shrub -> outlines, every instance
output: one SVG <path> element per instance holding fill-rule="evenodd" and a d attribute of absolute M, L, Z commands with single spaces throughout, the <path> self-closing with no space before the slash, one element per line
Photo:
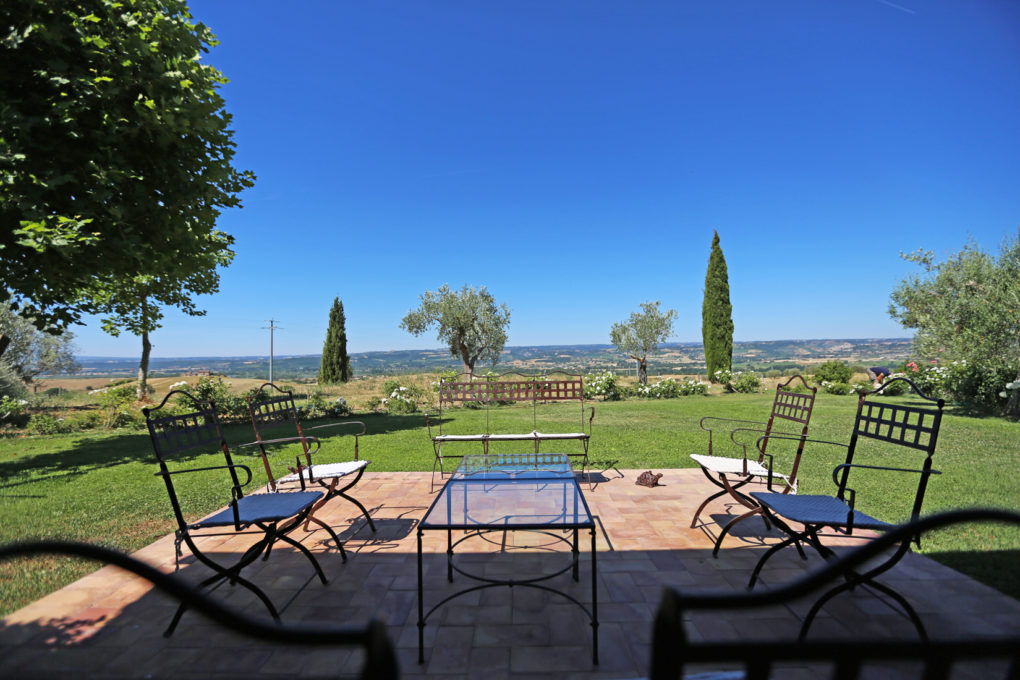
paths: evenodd
<path fill-rule="evenodd" d="M 220 418 L 227 421 L 244 419 L 249 417 L 247 400 L 242 396 L 229 393 L 230 382 L 226 382 L 219 376 L 202 376 L 193 387 L 181 387 L 182 391 L 186 391 L 201 403 L 212 401 Z M 189 412 L 195 407 L 189 400 L 179 397 L 177 404 Z"/>
<path fill-rule="evenodd" d="M 904 394 L 909 390 L 909 386 L 904 382 L 898 381 L 884 388 L 880 394 L 886 396 L 898 396 Z M 883 379 L 882 384 L 884 385 L 889 382 L 894 378 L 905 376 L 901 373 L 892 373 Z"/>
<path fill-rule="evenodd" d="M 829 394 L 840 395 L 848 395 L 851 391 L 850 385 L 845 382 L 837 382 L 823 381 L 821 385 L 824 391 Z"/>
<path fill-rule="evenodd" d="M 106 411 L 105 427 L 117 427 L 115 423 L 121 413 L 127 412 L 134 403 L 136 398 L 136 385 L 130 381 L 118 381 L 109 386 L 89 393 L 98 400 L 100 408 Z"/>
<path fill-rule="evenodd" d="M 816 367 L 814 371 L 814 381 L 820 385 L 825 382 L 836 383 L 849 383 L 853 373 L 850 366 L 838 360 L 831 360 L 823 363 Z"/>
<path fill-rule="evenodd" d="M 984 411 L 999 412 L 1006 405 L 1011 390 L 1015 388 L 1017 371 L 1016 367 L 991 362 L 979 364 L 957 361 L 949 365 L 950 373 L 948 389 L 956 401 L 968 407 Z M 1011 384 L 1015 387 L 1006 387 Z"/>
<path fill-rule="evenodd" d="M 859 394 L 871 391 L 875 388 L 869 383 L 863 382 L 854 382 L 850 387 L 850 392 L 854 394 Z"/>
<path fill-rule="evenodd" d="M 298 418 L 302 420 L 311 418 L 324 417 L 341 417 L 350 415 L 350 410 L 344 398 L 339 397 L 334 400 L 329 400 L 323 392 L 316 390 L 309 396 L 307 404 L 297 407 L 297 412 Z"/>
<path fill-rule="evenodd" d="M 16 427 L 22 427 L 30 420 L 27 411 L 29 403 L 26 399 L 18 399 L 6 396 L 0 397 L 0 424 L 9 424 Z"/>
<path fill-rule="evenodd" d="M 27 427 L 30 432 L 43 435 L 60 434 L 68 433 L 72 431 L 71 425 L 64 418 L 56 418 L 47 414 L 35 414 L 29 419 Z"/>
<path fill-rule="evenodd" d="M 599 398 L 604 401 L 613 401 L 621 399 L 621 392 L 615 374 L 611 371 L 606 371 L 601 373 L 593 373 L 589 374 L 584 377 L 584 399 L 591 399 Z"/>
<path fill-rule="evenodd" d="M 662 399 L 693 395 L 707 395 L 708 385 L 692 379 L 684 379 L 679 381 L 671 377 L 662 379 L 651 385 L 644 385 L 638 384 L 635 388 L 636 395 L 640 397 Z"/>
<path fill-rule="evenodd" d="M 413 413 L 418 410 L 418 406 L 424 395 L 421 389 L 416 386 L 401 386 L 397 380 L 389 380 L 384 383 L 384 393 L 388 395 L 379 402 L 391 413 Z"/>
<path fill-rule="evenodd" d="M 755 393 L 760 391 L 763 385 L 760 376 L 752 372 L 744 372 L 735 374 L 735 379 L 732 385 L 733 391 L 740 393 Z"/>

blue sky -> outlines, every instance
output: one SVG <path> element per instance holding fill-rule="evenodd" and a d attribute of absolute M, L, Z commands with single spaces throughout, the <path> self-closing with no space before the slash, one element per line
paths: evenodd
<path fill-rule="evenodd" d="M 344 300 L 350 352 L 441 346 L 433 333 L 415 338 L 398 327 L 424 290 L 483 284 L 512 310 L 508 345 L 608 343 L 610 327 L 652 299 L 680 312 L 673 341 L 699 341 L 703 284 L 713 230 L 718 230 L 729 270 L 736 339 L 908 337 L 887 314 L 889 293 L 915 267 L 898 256 L 925 247 L 943 258 L 972 240 L 994 252 L 1020 223 L 1020 4 L 1007 0 L 761 0 L 616 2 L 302 2 L 282 4 L 265 0 L 191 0 L 192 11 L 222 42 L 205 59 L 232 80 L 223 90 L 238 145 L 235 166 L 258 174 L 256 186 L 242 195 L 244 208 L 223 213 L 218 226 L 237 238 L 235 262 L 222 272 L 220 294 L 199 299 L 209 316 L 193 319 L 172 311 L 152 338 L 155 357 L 269 354 L 268 318 L 277 320 L 276 355 L 320 353 L 332 299 Z M 94 320 L 75 334 L 82 355 L 132 356 L 141 353 L 138 337 L 109 338 Z"/>

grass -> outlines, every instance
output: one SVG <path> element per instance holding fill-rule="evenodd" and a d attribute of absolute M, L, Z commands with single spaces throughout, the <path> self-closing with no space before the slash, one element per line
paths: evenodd
<path fill-rule="evenodd" d="M 5 436 L 0 439 L 0 541 L 6 542 L 37 537 L 62 537 L 103 543 L 131 552 L 174 530 L 172 515 L 145 431 L 119 431 L 47 436 Z M 595 403 L 596 414 L 590 455 L 595 461 L 633 470 L 693 467 L 688 454 L 705 450 L 708 436 L 697 427 L 701 416 L 758 419 L 766 415 L 772 402 L 769 393 Z M 944 421 L 934 465 L 944 473 L 931 480 L 923 511 L 976 506 L 1016 507 L 1017 480 L 1020 476 L 1020 423 L 994 418 L 975 418 L 951 411 Z M 1020 551 L 1020 531 L 992 525 L 958 527 L 925 536 L 922 552 L 1020 599 L 1017 562 Z M 367 414 L 355 416 L 366 423 L 369 435 L 362 439 L 361 453 L 376 471 L 431 470 L 433 455 L 421 414 L 401 415 Z M 90 572 L 96 565 L 71 559 L 47 558 L 0 563 L 0 615 L 6 614 Z M 855 479 L 860 509 L 893 522 L 907 517 L 910 509 L 903 501 L 917 477 L 888 473 Z M 853 422 L 855 398 L 823 395 L 817 398 L 811 433 L 813 438 L 846 443 Z M 829 446 L 808 446 L 800 474 L 802 494 L 831 492 L 831 469 L 843 459 L 843 449 Z M 184 500 L 195 518 L 226 504 L 215 490 L 212 479 L 190 474 Z M 574 403 L 540 405 L 538 429 L 556 431 L 577 430 L 581 409 Z M 530 431 L 533 427 L 531 407 L 503 406 L 489 415 L 495 431 Z M 466 433 L 484 427 L 484 410 L 455 409 L 444 411 L 444 431 Z M 324 440 L 322 460 L 349 458 L 352 438 L 332 435 Z M 252 440 L 251 425 L 237 424 L 224 427 L 227 440 L 234 445 Z M 218 464 L 219 453 L 210 453 L 187 460 L 187 468 Z M 237 461 L 252 464 L 256 485 L 265 483 L 255 459 L 235 451 Z M 864 445 L 859 462 L 879 453 Z M 917 461 L 899 460 L 881 463 L 913 467 Z M 678 526 L 690 520 L 677 517 Z"/>

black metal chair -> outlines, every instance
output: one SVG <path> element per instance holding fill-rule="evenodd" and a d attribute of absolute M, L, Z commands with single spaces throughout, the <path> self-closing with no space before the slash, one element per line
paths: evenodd
<path fill-rule="evenodd" d="M 921 661 L 923 674 L 909 676 L 931 680 L 949 678 L 955 662 L 966 660 L 984 660 L 998 664 L 1005 671 L 1000 675 L 987 677 L 1020 678 L 1020 635 L 1014 632 L 1004 637 L 929 641 L 890 640 L 879 633 L 863 631 L 852 640 L 798 641 L 761 641 L 742 639 L 731 642 L 713 642 L 689 638 L 683 625 L 691 612 L 701 610 L 723 610 L 736 611 L 782 604 L 811 593 L 859 569 L 891 547 L 909 542 L 912 537 L 929 530 L 965 522 L 1004 522 L 1020 526 L 1020 514 L 1002 510 L 968 509 L 928 516 L 898 527 L 795 582 L 756 592 L 689 593 L 667 586 L 661 598 L 653 629 L 651 680 L 678 680 L 690 664 L 741 665 L 742 671 L 707 673 L 695 677 L 766 679 L 779 663 L 814 661 L 831 670 L 830 677 L 846 680 L 859 677 L 863 667 L 870 662 Z M 995 666 L 982 666 L 983 671 L 995 673 Z"/>
<path fill-rule="evenodd" d="M 274 643 L 325 646 L 357 646 L 365 649 L 365 663 L 359 676 L 363 680 L 396 680 L 399 676 L 399 668 L 394 649 L 384 626 L 379 620 L 372 620 L 366 626 L 350 625 L 341 627 L 287 626 L 250 616 L 246 613 L 228 608 L 177 576 L 165 573 L 133 557 L 103 546 L 73 541 L 45 540 L 10 544 L 0 546 L 0 560 L 47 554 L 72 555 L 111 564 L 142 577 L 151 582 L 160 590 L 215 622 L 238 633 L 258 638 Z"/>
<path fill-rule="evenodd" d="M 944 400 L 927 397 L 908 378 L 894 378 L 875 391 L 862 393 L 859 398 L 856 418 L 849 444 L 811 440 L 805 441 L 846 447 L 845 461 L 833 470 L 833 480 L 837 488 L 835 495 L 787 495 L 755 491 L 750 494 L 762 507 L 766 517 L 787 534 L 787 538 L 771 547 L 763 555 L 752 572 L 749 587 L 754 586 L 765 563 L 780 550 L 791 544 L 809 544 L 826 560 L 833 558 L 834 552 L 824 544 L 818 532 L 827 527 L 851 536 L 855 529 L 889 531 L 894 525 L 864 513 L 856 507 L 856 491 L 848 485 L 851 469 L 916 473 L 920 478 L 914 491 L 910 519 L 915 520 L 919 517 L 930 475 L 941 473 L 931 467 L 943 414 Z M 832 588 L 817 601 L 808 614 L 801 629 L 801 638 L 805 636 L 816 614 L 827 601 L 841 592 L 863 584 L 884 593 L 896 601 L 915 625 L 922 639 L 926 639 L 926 632 L 916 612 L 900 594 L 874 579 L 892 567 L 908 552 L 911 538 L 919 543 L 919 533 L 902 541 L 879 563 L 861 572 L 846 572 L 845 582 Z M 854 462 L 859 442 L 866 437 L 895 447 L 901 456 L 911 452 L 919 452 L 925 456 L 920 468 L 865 465 Z M 934 408 L 878 400 L 883 390 L 899 380 L 908 383 L 919 399 L 934 403 Z"/>
<path fill-rule="evenodd" d="M 327 428 L 344 427 L 361 428 L 352 432 L 354 444 L 352 461 L 313 464 L 313 456 L 321 449 L 321 442 L 317 437 L 306 435 L 302 426 L 292 392 L 283 390 L 272 383 L 264 383 L 254 395 L 246 397 L 256 441 L 240 445 L 234 448 L 258 447 L 269 481 L 270 488 L 274 491 L 288 490 L 299 486 L 303 491 L 308 483 L 316 483 L 325 490 L 325 494 L 313 507 L 305 523 L 305 531 L 311 521 L 329 530 L 329 526 L 315 516 L 316 512 L 332 498 L 340 497 L 354 504 L 361 511 L 373 533 L 377 528 L 370 514 L 362 503 L 347 493 L 359 482 L 370 462 L 359 458 L 360 437 L 366 433 L 366 425 L 360 421 L 345 421 L 314 426 L 306 429 L 310 431 Z M 266 446 L 281 445 L 300 442 L 302 453 L 296 458 L 294 467 L 288 467 L 288 474 L 276 478 Z M 268 439 L 263 436 L 279 428 L 297 431 L 297 435 Z M 346 553 L 342 544 L 337 540 L 337 546 L 346 561 Z M 347 482 L 339 488 L 341 481 Z"/>
<path fill-rule="evenodd" d="M 692 454 L 691 458 L 697 462 L 708 479 L 721 490 L 708 496 L 697 509 L 692 519 L 691 528 L 696 528 L 700 514 L 712 500 L 728 495 L 748 510 L 730 520 L 721 529 L 714 546 L 713 556 L 717 556 L 723 540 L 729 531 L 740 521 L 763 513 L 759 503 L 739 489 L 750 483 L 764 481 L 771 492 L 776 479 L 782 482 L 781 494 L 796 493 L 798 471 L 816 395 L 817 387 L 810 387 L 801 375 L 795 375 L 777 386 L 773 405 L 768 420 L 763 422 L 706 416 L 699 423 L 701 429 L 709 433 L 708 455 Z M 767 452 L 769 440 L 766 436 L 774 434 L 798 435 L 798 444 L 787 474 L 778 473 L 775 469 L 773 455 Z M 734 424 L 741 425 L 730 431 L 730 440 L 744 451 L 741 458 L 716 455 L 713 445 L 713 433 L 716 422 L 729 429 Z M 747 442 L 737 441 L 738 433 L 745 437 L 747 432 L 765 433 L 766 437 L 759 439 L 758 454 L 749 460 L 747 452 Z M 801 394 L 787 389 L 796 380 L 800 380 L 807 392 Z M 776 426 L 800 427 L 799 433 L 774 432 Z M 769 520 L 763 515 L 768 530 Z M 711 423 L 714 427 L 706 427 L 706 423 Z"/>
<path fill-rule="evenodd" d="M 301 491 L 292 493 L 244 495 L 243 489 L 253 478 L 248 466 L 233 463 L 213 403 L 204 405 L 187 392 L 171 391 L 157 407 L 143 409 L 153 448 L 161 470 L 156 473 L 165 483 L 178 527 L 175 532 L 175 549 L 179 567 L 182 543 L 186 544 L 195 558 L 213 570 L 214 574 L 202 581 L 198 586 L 204 589 L 225 581 L 245 587 L 262 601 L 274 619 L 279 620 L 279 614 L 267 595 L 254 584 L 239 574 L 262 554 L 266 560 L 276 541 L 282 541 L 298 549 L 310 561 L 323 585 L 328 582 L 313 553 L 288 535 L 307 518 L 316 501 L 324 495 L 322 491 Z M 226 508 L 198 521 L 187 522 L 173 481 L 176 475 L 196 472 L 222 474 L 224 496 L 228 503 Z M 251 533 L 260 537 L 232 565 L 224 566 L 203 551 L 194 539 L 225 529 L 233 533 Z M 226 464 L 195 468 L 171 469 L 167 463 L 177 458 L 220 448 Z M 178 395 L 196 411 L 181 414 L 158 415 L 171 398 Z M 183 601 L 164 635 L 171 636 L 188 605 Z M 243 470 L 247 476 L 244 482 L 239 480 L 238 470 Z M 336 533 L 329 529 L 334 539 L 339 543 Z"/>

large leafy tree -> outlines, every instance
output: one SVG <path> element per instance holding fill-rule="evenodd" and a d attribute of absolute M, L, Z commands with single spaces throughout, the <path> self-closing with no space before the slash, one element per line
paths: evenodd
<path fill-rule="evenodd" d="M 8 304 L 0 302 L 0 327 L 8 344 L 7 349 L 0 361 L 0 370 L 11 379 L 0 379 L 0 397 L 7 392 L 20 392 L 23 386 L 31 385 L 37 376 L 46 373 L 63 373 L 76 371 L 78 367 L 73 355 L 73 334 L 67 333 L 58 336 L 41 332 L 30 321 L 19 316 L 13 312 Z"/>
<path fill-rule="evenodd" d="M 922 276 L 912 275 L 902 281 L 891 294 L 890 315 L 907 328 L 916 329 L 915 350 L 924 359 L 962 360 L 976 368 L 980 366 L 986 376 L 1005 375 L 1015 376 L 1013 383 L 1020 382 L 1020 230 L 1016 236 L 1003 242 L 998 258 L 985 252 L 976 244 L 971 242 L 942 262 L 936 262 L 932 252 L 921 250 L 902 257 L 919 265 L 925 270 Z M 1020 416 L 1020 390 L 1013 388 L 1005 408 L 1008 413 Z M 997 395 L 1004 385 L 994 385 L 990 392 Z"/>
<path fill-rule="evenodd" d="M 507 339 L 507 329 L 510 319 L 510 311 L 505 302 L 497 305 L 493 297 L 484 286 L 479 289 L 465 285 L 460 291 L 451 291 L 449 285 L 444 285 L 435 292 L 427 291 L 420 296 L 420 306 L 410 311 L 403 319 L 399 327 L 417 336 L 434 326 L 438 328 L 438 339 L 447 343 L 452 355 L 461 358 L 465 374 L 473 374 L 475 365 L 479 360 L 497 362 Z"/>
<path fill-rule="evenodd" d="M 658 348 L 659 344 L 666 341 L 673 334 L 673 323 L 677 316 L 677 312 L 671 309 L 664 312 L 659 310 L 660 301 L 641 303 L 641 312 L 633 312 L 626 323 L 616 323 L 612 326 L 610 335 L 611 341 L 621 351 L 637 362 L 638 383 L 647 384 L 647 356 Z"/>
<path fill-rule="evenodd" d="M 727 266 L 720 244 L 719 234 L 715 232 L 713 237 L 710 256 L 706 274 L 703 304 L 703 316 L 702 333 L 707 372 L 709 380 L 716 382 L 715 372 L 721 370 L 730 370 L 732 366 L 732 358 L 734 325 L 732 319 L 732 306 L 730 301 Z"/>
<path fill-rule="evenodd" d="M 347 351 L 347 340 L 345 324 L 345 316 L 342 301 L 337 297 L 334 301 L 330 311 L 326 338 L 323 349 L 318 380 L 322 384 L 335 384 L 349 381 L 352 375 L 349 357 Z"/>
<path fill-rule="evenodd" d="M 218 70 L 200 60 L 216 40 L 206 26 L 194 23 L 182 0 L 6 0 L 0 6 L 0 258 L 4 263 L 0 298 L 42 328 L 65 328 L 86 313 L 102 312 L 117 288 L 124 287 L 123 303 L 155 281 L 165 292 L 183 278 L 174 273 L 207 250 L 210 244 L 230 241 L 213 227 L 222 209 L 240 205 L 236 194 L 253 183 L 253 174 L 234 170 L 232 131 L 218 89 L 227 81 Z M 177 304 L 161 293 L 150 293 L 143 298 Z"/>

